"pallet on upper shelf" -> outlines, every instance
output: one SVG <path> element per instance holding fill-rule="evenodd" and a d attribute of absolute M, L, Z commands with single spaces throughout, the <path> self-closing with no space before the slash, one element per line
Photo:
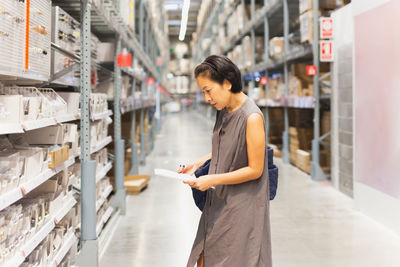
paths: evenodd
<path fill-rule="evenodd" d="M 291 46 L 289 51 L 286 55 L 286 59 L 284 54 L 276 58 L 272 58 L 268 60 L 265 60 L 249 68 L 241 70 L 241 71 L 243 75 L 247 75 L 253 73 L 257 71 L 260 71 L 268 69 L 273 69 L 278 67 L 284 64 L 285 60 L 289 62 L 292 61 L 309 56 L 312 56 L 312 46 L 308 44 L 309 45 L 305 45 Z"/>
<path fill-rule="evenodd" d="M 260 25 L 263 21 L 265 16 L 267 15 L 275 12 L 283 6 L 283 1 L 279 0 L 272 0 L 268 1 L 267 5 L 258 10 L 255 14 L 255 18 L 254 18 L 248 23 L 245 26 L 242 32 L 231 41 L 229 45 L 222 53 L 222 54 L 226 54 L 234 48 L 238 42 L 244 38 L 245 36 L 249 34 L 252 29 L 254 29 Z"/>
<path fill-rule="evenodd" d="M 63 123 L 77 120 L 80 118 L 80 114 L 70 115 L 66 114 L 50 118 L 45 118 L 37 120 L 27 121 L 26 121 L 19 123 L 0 123 L 0 135 L 6 134 L 23 133 L 25 132 L 23 131 L 28 131 L 46 127 L 58 124 L 59 123 Z"/>
<path fill-rule="evenodd" d="M 306 97 L 286 97 L 271 99 L 261 99 L 255 100 L 255 101 L 259 107 L 283 107 L 296 108 L 311 109 L 315 107 L 315 98 L 312 96 L 308 96 Z"/>

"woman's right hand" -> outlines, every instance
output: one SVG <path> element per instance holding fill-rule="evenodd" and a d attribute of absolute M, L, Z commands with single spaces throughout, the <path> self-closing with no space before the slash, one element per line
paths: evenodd
<path fill-rule="evenodd" d="M 199 167 L 198 164 L 194 163 L 188 165 L 184 165 L 176 171 L 179 173 L 181 173 L 190 175 L 194 175 L 195 172 L 198 168 Z"/>

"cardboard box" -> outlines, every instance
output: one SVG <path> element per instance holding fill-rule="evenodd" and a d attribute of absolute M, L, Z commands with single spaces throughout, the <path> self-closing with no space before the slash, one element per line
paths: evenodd
<path fill-rule="evenodd" d="M 322 148 L 320 151 L 320 165 L 326 172 L 330 172 L 331 168 L 331 154 L 330 149 L 326 148 Z"/>
<path fill-rule="evenodd" d="M 256 36 L 255 43 L 256 63 L 257 62 L 262 62 L 264 59 L 265 51 L 265 47 L 264 36 Z"/>
<path fill-rule="evenodd" d="M 284 52 L 284 38 L 282 37 L 275 37 L 271 39 L 269 45 L 269 53 L 271 57 L 276 57 L 282 55 Z"/>
<path fill-rule="evenodd" d="M 252 66 L 252 49 L 251 40 L 250 36 L 246 36 L 243 40 L 244 51 L 245 67 L 247 68 L 251 66 Z"/>
<path fill-rule="evenodd" d="M 314 109 L 311 109 L 291 108 L 293 109 L 289 109 L 289 125 L 290 127 L 303 128 L 313 128 Z"/>
<path fill-rule="evenodd" d="M 296 151 L 296 166 L 303 171 L 309 174 L 310 174 L 311 164 L 311 153 L 300 149 Z"/>
<path fill-rule="evenodd" d="M 19 151 L 21 156 L 24 160 L 24 165 L 23 172 L 26 177 L 32 178 L 36 176 L 41 173 L 43 165 L 44 160 L 45 160 L 42 148 L 32 148 L 28 149 L 18 150 Z"/>
<path fill-rule="evenodd" d="M 302 92 L 303 88 L 302 83 L 300 79 L 292 75 L 290 75 L 289 78 L 289 96 L 293 97 L 297 97 L 302 96 Z"/>
<path fill-rule="evenodd" d="M 312 43 L 314 37 L 313 34 L 313 11 L 308 11 L 301 15 L 300 16 L 300 28 L 301 42 L 303 43 L 307 42 Z"/>
<path fill-rule="evenodd" d="M 26 140 L 28 144 L 39 145 L 51 145 L 56 144 L 61 145 L 66 143 L 69 136 L 70 136 L 68 131 L 73 129 L 71 127 L 65 124 L 61 124 L 59 125 L 55 125 L 30 131 L 24 134 Z"/>
<path fill-rule="evenodd" d="M 24 118 L 23 105 L 23 96 L 21 95 L 0 95 L 0 111 L 1 121 L 5 123 L 18 123 L 22 122 Z"/>
<path fill-rule="evenodd" d="M 273 148 L 273 156 L 276 157 L 281 158 L 282 156 L 282 152 L 279 147 L 273 144 L 269 144 L 269 146 Z"/>
<path fill-rule="evenodd" d="M 150 179 L 150 175 L 134 175 L 130 176 L 125 176 L 125 179 L 124 183 L 125 187 L 127 193 L 136 194 L 140 193 L 141 191 L 147 187 Z"/>
<path fill-rule="evenodd" d="M 319 0 L 319 9 L 322 10 L 329 10 L 336 9 L 337 7 L 337 0 Z M 302 14 L 313 9 L 313 0 L 299 0 L 299 13 Z"/>
<path fill-rule="evenodd" d="M 289 127 L 289 135 L 297 138 L 297 129 L 294 127 Z"/>
<path fill-rule="evenodd" d="M 323 135 L 331 131 L 331 115 L 330 111 L 323 111 L 321 119 L 321 135 Z M 331 139 L 329 135 L 326 139 L 324 139 L 325 142 L 330 143 Z"/>
<path fill-rule="evenodd" d="M 74 115 L 79 113 L 80 97 L 80 93 L 68 92 L 59 92 L 58 94 L 62 97 L 67 104 L 67 108 L 68 114 L 70 114 Z"/>

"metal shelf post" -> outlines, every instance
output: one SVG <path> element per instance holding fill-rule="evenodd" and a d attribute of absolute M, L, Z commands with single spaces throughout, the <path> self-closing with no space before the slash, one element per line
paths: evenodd
<path fill-rule="evenodd" d="M 270 61 L 269 54 L 269 26 L 268 17 L 267 13 L 264 17 L 264 60 L 266 61 Z M 266 105 L 265 110 L 264 116 L 265 122 L 265 127 L 266 141 L 268 145 L 269 129 L 269 123 L 270 125 L 269 116 L 269 110 L 268 105 Z M 265 86 L 265 96 L 266 100 L 268 100 L 269 92 L 269 81 Z M 268 79 L 268 70 L 266 67 L 265 71 L 265 75 Z M 268 2 L 268 0 L 264 0 L 264 6 L 267 6 Z"/>
<path fill-rule="evenodd" d="M 156 102 L 155 119 L 155 127 L 156 133 L 159 133 L 161 129 L 161 94 L 160 90 L 157 89 L 156 92 Z"/>
<path fill-rule="evenodd" d="M 145 0 L 141 0 L 140 2 L 139 11 L 139 40 L 142 47 L 143 47 L 144 43 L 143 44 L 144 39 L 143 24 L 144 1 Z"/>
<path fill-rule="evenodd" d="M 130 167 L 129 175 L 134 175 L 139 173 L 138 166 L 138 147 L 136 143 L 136 110 L 131 111 L 131 129 L 130 133 L 131 145 L 131 160 L 130 164 L 131 168 Z M 131 91 L 131 95 L 134 97 L 136 89 L 136 78 L 133 78 Z M 132 58 L 132 64 L 134 67 L 134 55 Z"/>
<path fill-rule="evenodd" d="M 80 128 L 81 148 L 81 235 L 82 247 L 77 262 L 79 266 L 98 267 L 98 243 L 96 229 L 96 160 L 91 160 L 90 153 L 90 101 L 91 81 L 90 77 L 91 71 L 91 46 L 90 42 L 91 38 L 91 3 L 87 0 L 81 0 L 81 54 L 80 77 L 81 99 L 80 98 L 81 112 Z"/>
<path fill-rule="evenodd" d="M 289 75 L 288 74 L 288 67 L 287 54 L 289 50 L 289 44 L 288 40 L 289 30 L 289 12 L 287 0 L 283 0 L 283 4 L 284 32 L 284 67 L 285 89 L 285 96 L 287 99 L 289 91 L 288 82 Z M 288 163 L 290 162 L 289 139 L 289 123 L 288 108 L 286 105 L 284 108 L 284 123 L 285 129 L 283 135 L 283 140 L 282 159 L 284 163 Z"/>
<path fill-rule="evenodd" d="M 327 177 L 322 170 L 320 166 L 320 108 L 319 77 L 320 75 L 319 54 L 319 1 L 318 0 L 313 0 L 313 37 L 313 63 L 317 68 L 317 73 L 314 77 L 314 95 L 315 99 L 314 116 L 314 138 L 312 142 L 312 153 L 311 172 L 311 176 L 313 180 L 326 180 Z"/>
<path fill-rule="evenodd" d="M 145 109 L 143 108 L 141 108 L 140 113 L 140 145 L 141 149 L 140 156 L 140 164 L 143 165 L 146 163 L 145 143 L 144 124 Z M 143 82 L 141 87 L 142 95 L 143 96 L 146 89 L 147 83 L 145 82 Z"/>
<path fill-rule="evenodd" d="M 126 195 L 126 191 L 124 185 L 124 165 L 125 147 L 125 143 L 121 136 L 121 112 L 120 108 L 121 90 L 121 70 L 117 63 L 117 55 L 121 53 L 121 40 L 120 36 L 116 36 L 115 54 L 114 69 L 114 129 L 115 159 L 114 166 L 115 184 L 116 194 L 114 199 L 113 204 L 116 208 L 120 208 L 121 214 L 125 214 L 126 210 L 126 203 L 125 199 Z"/>
<path fill-rule="evenodd" d="M 254 67 L 255 63 L 255 29 L 253 28 L 252 27 L 250 35 L 251 41 L 251 63 Z M 255 0 L 251 0 L 251 19 L 252 21 L 255 17 Z M 252 73 L 251 76 L 251 82 L 250 87 L 251 91 L 253 91 L 255 86 L 255 82 L 254 73 Z"/>

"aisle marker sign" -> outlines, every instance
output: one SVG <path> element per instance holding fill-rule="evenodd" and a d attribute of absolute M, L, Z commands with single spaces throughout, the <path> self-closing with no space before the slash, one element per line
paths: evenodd
<path fill-rule="evenodd" d="M 155 83 L 155 79 L 153 77 L 149 77 L 148 79 L 147 77 L 147 84 L 150 85 L 154 85 Z"/>
<path fill-rule="evenodd" d="M 268 82 L 268 78 L 266 77 L 261 77 L 260 80 L 260 84 L 262 85 L 266 85 Z"/>
<path fill-rule="evenodd" d="M 118 54 L 117 57 L 117 63 L 118 67 L 132 67 L 132 54 Z"/>
<path fill-rule="evenodd" d="M 332 62 L 334 57 L 333 50 L 333 42 L 329 40 L 330 41 L 320 41 L 320 61 L 323 62 Z"/>
<path fill-rule="evenodd" d="M 317 67 L 314 65 L 307 65 L 306 67 L 306 71 L 308 76 L 313 76 L 317 75 Z"/>
<path fill-rule="evenodd" d="M 333 37 L 333 19 L 328 17 L 321 17 L 320 20 L 320 39 L 329 39 Z"/>
<path fill-rule="evenodd" d="M 158 66 L 162 66 L 163 62 L 162 57 L 161 58 L 160 56 L 156 58 L 156 65 Z"/>

